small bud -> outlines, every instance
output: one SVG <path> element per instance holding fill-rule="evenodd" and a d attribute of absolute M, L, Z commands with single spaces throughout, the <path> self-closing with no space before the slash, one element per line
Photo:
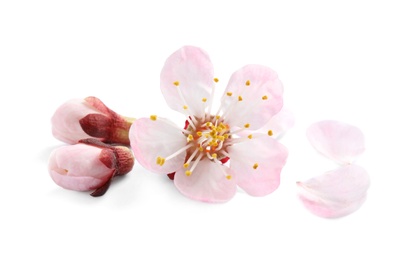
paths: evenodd
<path fill-rule="evenodd" d="M 94 138 L 107 143 L 118 143 L 126 145 L 130 144 L 128 136 L 130 127 L 134 120 L 134 119 L 121 116 L 110 109 L 96 97 L 88 97 L 84 99 L 73 99 L 66 102 L 57 109 L 51 119 L 53 136 L 61 141 L 71 144 L 76 144 L 79 140 L 89 138 Z"/>
<path fill-rule="evenodd" d="M 81 191 L 85 191 L 96 190 L 90 195 L 95 196 L 102 196 L 107 190 L 113 177 L 126 174 L 132 170 L 134 163 L 134 158 L 129 148 L 122 146 L 112 146 L 92 138 L 81 140 L 78 144 L 60 147 L 51 153 L 48 165 L 48 169 L 51 177 L 56 184 L 66 189 Z"/>

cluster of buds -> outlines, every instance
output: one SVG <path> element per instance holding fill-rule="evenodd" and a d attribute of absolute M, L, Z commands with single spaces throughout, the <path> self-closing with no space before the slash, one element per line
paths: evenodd
<path fill-rule="evenodd" d="M 58 108 L 51 119 L 53 136 L 58 139 L 71 145 L 61 147 L 53 151 L 50 156 L 48 168 L 51 177 L 56 184 L 66 189 L 81 191 L 95 191 L 90 194 L 95 197 L 103 195 L 107 190 L 110 185 L 113 178 L 117 176 L 124 175 L 132 170 L 134 163 L 134 158 L 131 150 L 127 147 L 130 143 L 128 135 L 130 127 L 134 119 L 121 116 L 110 109 L 96 97 L 88 97 L 84 99 L 74 99 L 66 102 Z"/>

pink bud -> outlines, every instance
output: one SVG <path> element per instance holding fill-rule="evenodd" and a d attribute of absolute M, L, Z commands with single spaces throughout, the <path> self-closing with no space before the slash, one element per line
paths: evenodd
<path fill-rule="evenodd" d="M 121 146 L 113 146 L 105 144 L 95 139 L 84 139 L 78 144 L 61 147 L 53 151 L 50 157 L 48 167 L 50 175 L 56 184 L 67 189 L 79 191 L 85 191 L 96 190 L 90 195 L 95 196 L 100 196 L 104 194 L 108 188 L 114 176 L 122 175 L 128 173 L 133 168 L 134 160 L 132 153 L 129 148 Z"/>
<path fill-rule="evenodd" d="M 84 99 L 73 99 L 68 101 L 59 107 L 54 114 L 51 120 L 52 126 L 52 132 L 54 137 L 64 142 L 71 144 L 76 144 L 79 140 L 89 138 L 95 138 L 101 141 L 109 143 L 118 143 L 128 145 L 130 144 L 128 134 L 131 125 L 134 119 L 121 116 L 110 109 L 96 97 L 88 97 Z"/>

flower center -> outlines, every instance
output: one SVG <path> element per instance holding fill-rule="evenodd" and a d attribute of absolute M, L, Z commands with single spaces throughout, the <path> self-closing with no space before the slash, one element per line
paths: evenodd
<path fill-rule="evenodd" d="M 225 162 L 228 158 L 226 141 L 230 138 L 230 127 L 221 120 L 220 116 L 209 116 L 201 120 L 199 119 L 193 120 L 197 123 L 187 124 L 185 135 L 187 136 L 187 142 L 193 144 L 187 151 L 186 161 L 183 167 L 191 169 L 186 171 L 186 175 L 190 175 L 198 162 L 202 159 L 207 157 L 209 160 Z"/>

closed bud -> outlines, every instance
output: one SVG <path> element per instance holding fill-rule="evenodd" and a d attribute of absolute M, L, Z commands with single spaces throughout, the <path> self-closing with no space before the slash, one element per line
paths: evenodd
<path fill-rule="evenodd" d="M 103 143 L 95 139 L 82 139 L 78 144 L 61 147 L 53 151 L 49 158 L 48 168 L 50 175 L 54 182 L 65 189 L 80 191 L 89 191 L 94 190 L 91 196 L 102 196 L 107 190 L 113 177 L 126 174 L 132 170 L 134 163 L 134 158 L 130 149 L 123 146 L 114 146 Z"/>
<path fill-rule="evenodd" d="M 128 134 L 130 127 L 134 120 L 133 118 L 124 117 L 109 109 L 102 101 L 95 97 L 88 97 L 84 99 L 73 99 L 66 102 L 57 109 L 51 119 L 53 136 L 61 141 L 71 144 L 76 144 L 79 140 L 89 138 L 95 138 L 103 142 L 110 143 L 117 143 L 126 145 L 130 145 Z"/>

